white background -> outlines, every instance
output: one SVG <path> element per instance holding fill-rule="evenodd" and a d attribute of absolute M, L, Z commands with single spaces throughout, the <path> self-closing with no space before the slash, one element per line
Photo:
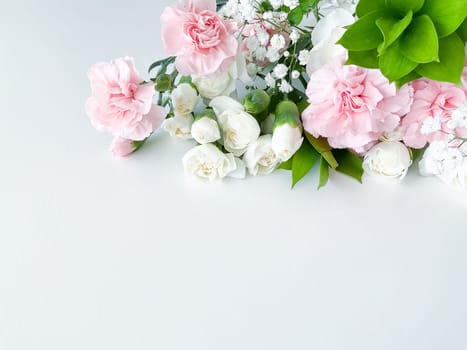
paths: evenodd
<path fill-rule="evenodd" d="M 467 350 L 467 197 L 432 178 L 420 178 L 415 168 L 401 184 L 358 183 L 349 178 L 333 174 L 328 187 L 316 192 L 317 176 L 316 171 L 291 191 L 289 173 L 280 170 L 269 176 L 212 184 L 197 183 L 184 177 L 180 159 L 191 143 L 177 143 L 160 131 L 141 151 L 126 159 L 113 159 L 108 150 L 111 136 L 94 131 L 84 111 L 84 101 L 90 93 L 86 72 L 91 63 L 132 54 L 142 75 L 152 61 L 163 56 L 159 32 L 159 14 L 168 1 L 72 0 L 0 0 L 0 350 L 126 350 L 311 350 L 425 350 Z"/>

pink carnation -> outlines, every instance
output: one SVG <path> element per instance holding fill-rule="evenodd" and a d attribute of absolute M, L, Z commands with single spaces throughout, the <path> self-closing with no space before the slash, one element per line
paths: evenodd
<path fill-rule="evenodd" d="M 465 92 L 454 84 L 434 81 L 426 79 L 419 79 L 410 84 L 414 90 L 414 101 L 408 114 L 403 118 L 400 130 L 403 134 L 403 140 L 406 145 L 415 148 L 422 148 L 428 143 L 437 140 L 448 140 L 448 134 L 453 132 L 446 126 L 451 117 L 451 113 L 460 106 L 464 102 L 466 97 Z M 441 126 L 441 130 L 425 134 L 421 130 L 424 122 L 428 117 L 435 118 L 439 118 Z"/>
<path fill-rule="evenodd" d="M 399 124 L 401 117 L 408 112 L 411 102 L 411 89 L 407 87 L 397 90 L 394 84 L 390 84 L 386 78 L 377 70 L 363 68 L 352 65 L 343 65 L 341 60 L 335 60 L 315 72 L 311 77 L 307 87 L 306 93 L 309 99 L 310 106 L 304 110 L 302 117 L 305 129 L 315 137 L 322 136 L 327 138 L 330 145 L 335 148 L 350 148 L 360 153 L 365 151 L 386 132 L 393 131 Z"/>
<path fill-rule="evenodd" d="M 110 150 L 114 156 L 119 157 L 124 157 L 130 154 L 135 151 L 134 141 L 127 139 L 119 137 L 115 137 L 112 142 L 110 146 Z"/>
<path fill-rule="evenodd" d="M 137 72 L 132 58 L 126 57 L 117 59 L 109 63 L 97 63 L 90 68 L 88 75 L 91 84 L 92 94 L 86 102 L 86 110 L 91 119 L 92 124 L 99 130 L 107 131 L 116 136 L 134 140 L 142 140 L 149 136 L 153 131 L 161 125 L 167 114 L 164 108 L 152 104 L 152 99 L 155 92 L 153 84 L 140 85 L 141 80 Z"/>
<path fill-rule="evenodd" d="M 184 4 L 166 7 L 161 16 L 161 29 L 163 45 L 167 54 L 176 57 L 175 66 L 181 74 L 188 75 L 193 74 L 205 76 L 209 76 L 222 73 L 234 62 L 238 51 L 238 42 L 235 37 L 236 25 L 232 22 L 224 20 L 216 14 L 216 0 L 185 0 Z"/>

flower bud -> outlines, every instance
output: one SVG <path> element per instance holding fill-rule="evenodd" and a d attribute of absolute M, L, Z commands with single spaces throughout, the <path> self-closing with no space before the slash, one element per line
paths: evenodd
<path fill-rule="evenodd" d="M 191 128 L 191 134 L 194 139 L 200 144 L 204 144 L 214 142 L 221 138 L 220 131 L 217 121 L 217 119 L 212 109 L 208 109 L 198 114 L 195 118 L 195 120 Z"/>
<path fill-rule="evenodd" d="M 252 115 L 260 122 L 265 119 L 268 115 L 268 110 L 271 99 L 269 95 L 264 91 L 260 89 L 255 89 L 247 94 L 244 98 L 242 102 L 243 106 L 244 106 L 246 111 Z"/>
<path fill-rule="evenodd" d="M 406 174 L 409 167 L 412 163 L 410 153 L 406 146 L 403 143 L 395 141 L 383 141 L 372 147 L 366 154 L 363 161 L 363 168 L 366 173 L 373 176 L 385 178 L 402 179 Z"/>
<path fill-rule="evenodd" d="M 293 102 L 289 100 L 284 100 L 279 103 L 276 107 L 275 112 L 275 119 L 273 127 L 274 130 L 278 126 L 288 124 L 292 127 L 301 127 L 300 118 L 300 114 L 297 105 Z"/>
<path fill-rule="evenodd" d="M 172 87 L 172 82 L 173 84 L 172 77 L 168 74 L 163 74 L 159 76 L 158 76 L 155 81 L 155 87 L 156 91 L 163 92 L 170 90 Z"/>

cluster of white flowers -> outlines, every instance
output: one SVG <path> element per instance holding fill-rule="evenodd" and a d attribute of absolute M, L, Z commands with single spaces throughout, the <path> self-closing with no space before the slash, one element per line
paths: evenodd
<path fill-rule="evenodd" d="M 358 0 L 321 0 L 318 4 L 319 13 L 323 16 L 327 15 L 334 10 L 339 9 L 343 9 L 347 11 L 347 12 L 354 13 L 355 11 Z"/>

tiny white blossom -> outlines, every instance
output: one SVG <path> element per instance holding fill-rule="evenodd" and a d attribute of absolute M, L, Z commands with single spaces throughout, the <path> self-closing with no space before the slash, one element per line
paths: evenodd
<path fill-rule="evenodd" d="M 288 68 L 286 65 L 282 64 L 278 64 L 274 67 L 273 72 L 273 76 L 278 79 L 282 79 L 286 76 L 288 72 Z"/>
<path fill-rule="evenodd" d="M 287 58 L 290 56 L 290 52 L 288 51 L 284 51 L 283 54 L 284 57 Z"/>
<path fill-rule="evenodd" d="M 292 71 L 292 78 L 294 79 L 298 79 L 300 76 L 300 72 L 296 70 Z"/>
<path fill-rule="evenodd" d="M 286 44 L 285 37 L 284 39 L 283 35 L 278 34 L 274 34 L 271 38 L 270 43 L 271 47 L 278 51 L 284 48 Z"/>
<path fill-rule="evenodd" d="M 289 37 L 292 43 L 294 44 L 299 40 L 300 36 L 299 32 L 295 29 L 293 29 L 292 32 L 291 32 Z"/>
<path fill-rule="evenodd" d="M 441 130 L 441 121 L 439 117 L 427 117 L 423 122 L 420 132 L 423 134 L 428 134 Z"/>
<path fill-rule="evenodd" d="M 264 13 L 263 14 L 262 16 L 264 20 L 271 20 L 275 17 L 274 16 L 272 11 L 268 11 Z"/>
<path fill-rule="evenodd" d="M 269 49 L 267 51 L 266 56 L 270 62 L 276 62 L 280 59 L 280 55 L 279 52 L 271 47 L 269 47 Z"/>
<path fill-rule="evenodd" d="M 272 75 L 273 74 L 269 73 L 265 76 L 264 80 L 265 79 L 266 84 L 270 87 L 275 87 L 276 83 L 276 81 Z"/>
<path fill-rule="evenodd" d="M 277 15 L 277 17 L 280 22 L 284 22 L 287 21 L 288 17 L 288 13 L 284 12 L 278 12 Z"/>
<path fill-rule="evenodd" d="M 284 0 L 284 5 L 290 8 L 290 9 L 294 9 L 300 5 L 299 0 Z"/>
<path fill-rule="evenodd" d="M 299 63 L 300 65 L 305 66 L 307 65 L 310 58 L 310 51 L 304 49 L 299 52 L 299 57 L 298 55 Z"/>
<path fill-rule="evenodd" d="M 282 80 L 279 86 L 279 91 L 281 91 L 283 93 L 289 93 L 293 91 L 294 90 L 292 86 L 285 80 Z"/>
<path fill-rule="evenodd" d="M 275 10 L 279 9 L 283 4 L 284 6 L 284 0 L 269 0 L 270 3 L 274 10 Z"/>

